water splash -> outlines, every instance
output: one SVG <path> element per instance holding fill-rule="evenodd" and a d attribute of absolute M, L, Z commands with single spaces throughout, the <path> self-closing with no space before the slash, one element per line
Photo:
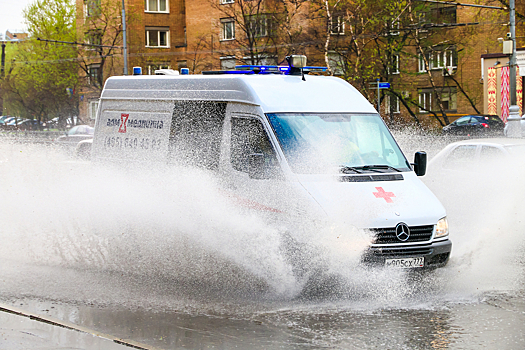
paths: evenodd
<path fill-rule="evenodd" d="M 515 262 L 523 248 L 520 196 L 524 189 L 519 181 L 501 181 L 501 177 L 489 177 L 483 181 L 482 191 L 477 183 L 465 188 L 459 178 L 442 184 L 423 178 L 447 208 L 454 247 L 451 260 L 447 267 L 425 275 L 412 274 L 405 271 L 359 267 L 360 256 L 371 240 L 367 233 L 356 229 L 343 220 L 337 225 L 311 231 L 303 241 L 315 257 L 283 254 L 283 233 L 279 225 L 269 225 L 261 216 L 239 210 L 220 190 L 220 183 L 206 172 L 179 168 L 127 170 L 95 166 L 87 162 L 72 161 L 65 154 L 51 147 L 2 143 L 0 149 L 4 159 L 0 164 L 1 184 L 0 219 L 2 223 L 0 252 L 4 258 L 18 259 L 37 264 L 62 265 L 149 276 L 157 288 L 168 280 L 169 291 L 178 290 L 191 295 L 201 293 L 218 297 L 228 295 L 240 298 L 291 300 L 328 300 L 390 306 L 450 299 L 475 298 L 485 291 L 513 289 L 524 277 Z M 409 133 L 397 135 L 402 147 L 424 149 L 423 143 L 432 145 L 435 140 L 427 137 L 424 142 Z M 298 263 L 307 270 L 297 272 Z M 468 181 L 477 177 L 469 175 L 462 180 Z M 457 196 L 463 188 L 465 196 Z"/>

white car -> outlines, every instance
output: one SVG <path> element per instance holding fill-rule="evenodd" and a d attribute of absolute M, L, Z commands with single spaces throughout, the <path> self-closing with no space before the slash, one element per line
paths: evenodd
<path fill-rule="evenodd" d="M 85 160 L 89 160 L 91 157 L 91 151 L 93 140 L 92 138 L 84 140 L 83 140 L 79 142 L 76 146 L 75 151 L 75 156 L 80 159 Z"/>
<path fill-rule="evenodd" d="M 73 127 L 63 135 L 57 138 L 56 141 L 58 144 L 72 148 L 75 148 L 78 143 L 83 140 L 92 139 L 94 134 L 94 128 L 88 125 L 78 125 Z"/>
<path fill-rule="evenodd" d="M 493 167 L 499 163 L 505 162 L 520 157 L 525 157 L 525 139 L 501 138 L 495 138 L 493 139 L 474 139 L 455 142 L 448 145 L 429 161 L 428 165 L 427 174 L 432 175 L 438 173 L 443 175 L 443 172 L 474 172 Z"/>

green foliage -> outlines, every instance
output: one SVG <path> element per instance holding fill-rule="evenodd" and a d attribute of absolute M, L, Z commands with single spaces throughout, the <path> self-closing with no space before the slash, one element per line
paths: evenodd
<path fill-rule="evenodd" d="M 77 48 L 72 45 L 52 43 L 38 40 L 45 39 L 63 41 L 76 41 L 76 28 L 75 24 L 76 8 L 73 0 L 37 0 L 24 11 L 25 20 L 28 26 L 29 38 L 13 46 L 14 52 L 10 52 L 5 76 L 1 83 L 4 106 L 10 114 L 44 121 L 57 116 L 66 116 L 78 114 L 78 99 L 71 93 L 77 87 L 78 81 Z"/>

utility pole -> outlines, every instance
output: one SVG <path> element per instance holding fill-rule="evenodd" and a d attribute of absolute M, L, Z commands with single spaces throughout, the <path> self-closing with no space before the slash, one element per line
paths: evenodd
<path fill-rule="evenodd" d="M 122 16 L 123 36 L 123 50 L 124 66 L 124 70 L 123 75 L 128 75 L 128 62 L 127 47 L 127 43 L 126 22 L 125 1 L 126 0 L 122 0 Z"/>
<path fill-rule="evenodd" d="M 5 50 L 6 46 L 5 42 L 2 42 L 1 47 L 1 62 L 0 75 L 0 79 L 3 79 L 5 74 Z M 3 94 L 1 90 L 0 93 L 0 116 L 3 115 Z"/>
<path fill-rule="evenodd" d="M 510 98 L 509 116 L 507 119 L 508 124 L 507 131 L 507 137 L 523 137 L 521 123 L 522 125 L 521 117 L 519 114 L 519 106 L 517 106 L 516 91 L 516 44 L 515 21 L 515 0 L 509 0 L 510 24 L 510 33 L 512 44 L 512 52 L 509 61 L 509 66 Z"/>
<path fill-rule="evenodd" d="M 3 41 L 1 47 L 1 63 L 0 78 L 3 78 L 5 73 L 5 49 L 6 45 Z"/>

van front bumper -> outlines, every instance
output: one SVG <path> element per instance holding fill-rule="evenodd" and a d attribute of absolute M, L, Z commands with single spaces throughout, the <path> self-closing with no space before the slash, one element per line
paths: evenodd
<path fill-rule="evenodd" d="M 448 239 L 446 240 L 423 244 L 411 245 L 376 245 L 369 247 L 363 256 L 363 263 L 371 265 L 385 265 L 386 259 L 394 259 L 415 258 L 424 257 L 424 268 L 436 268 L 445 266 L 448 262 L 452 246 L 452 242 Z"/>

